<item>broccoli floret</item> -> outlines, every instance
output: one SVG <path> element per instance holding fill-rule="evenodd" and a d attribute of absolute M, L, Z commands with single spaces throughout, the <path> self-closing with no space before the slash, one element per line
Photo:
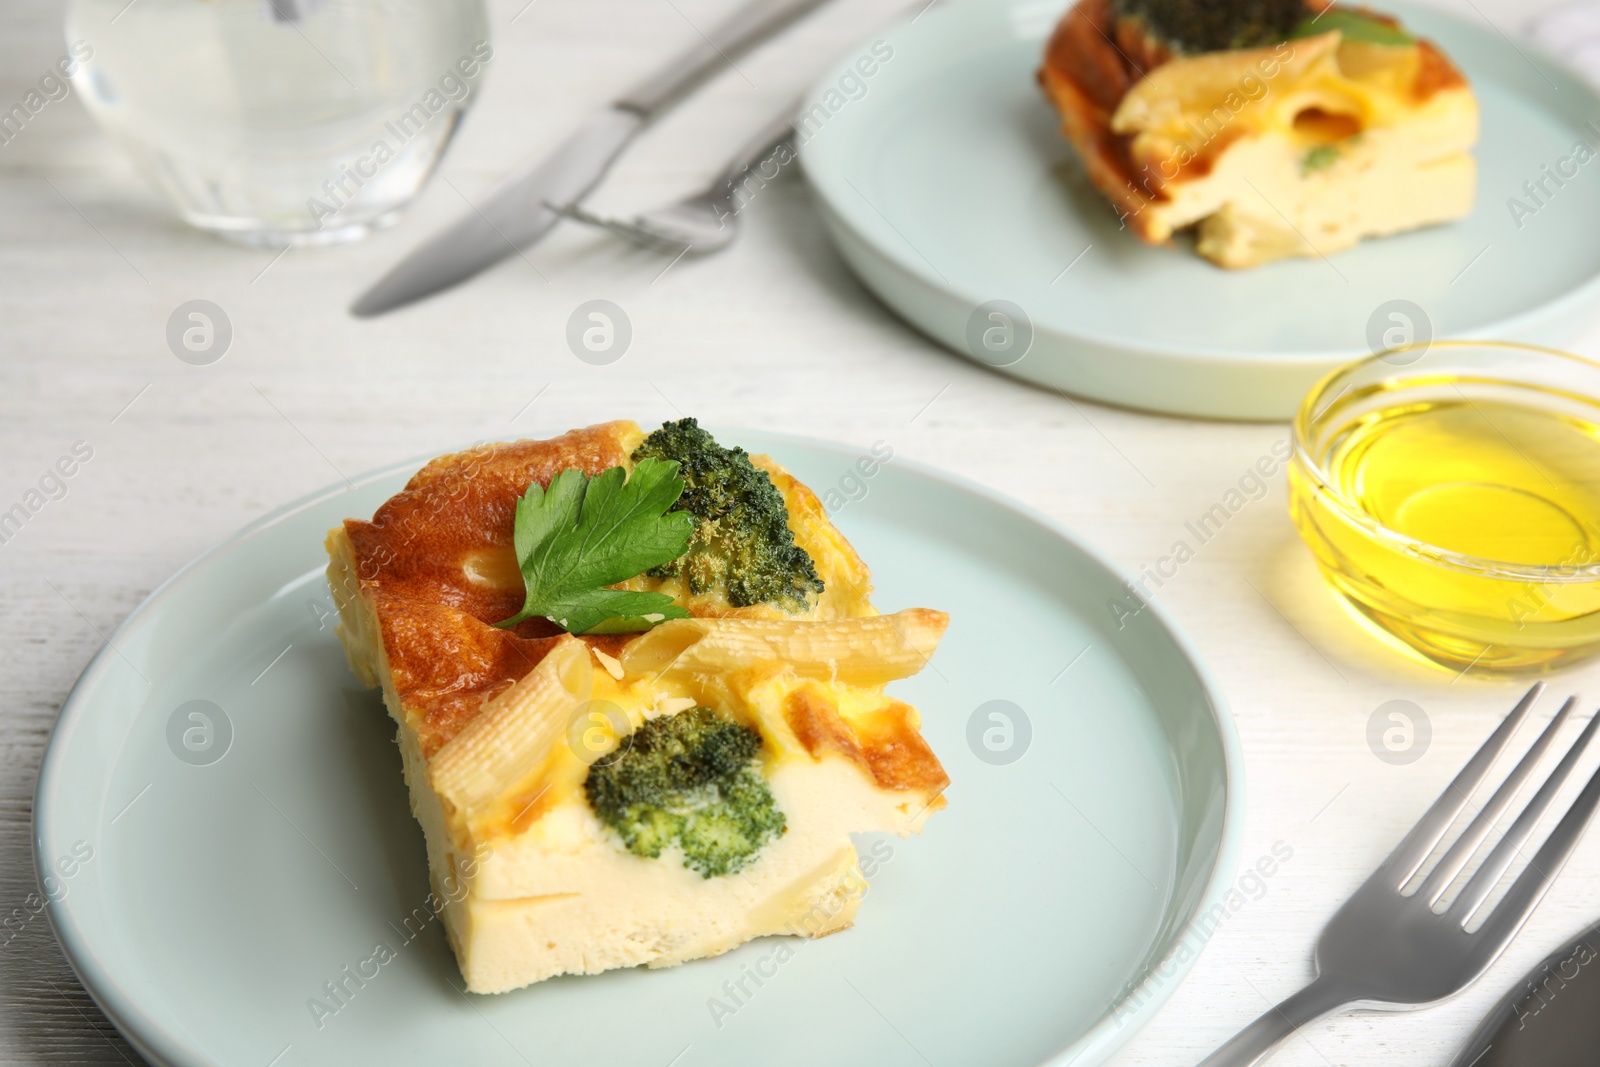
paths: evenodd
<path fill-rule="evenodd" d="M 692 418 L 667 423 L 646 438 L 633 455 L 634 462 L 647 458 L 676 461 L 687 487 L 673 509 L 693 514 L 698 524 L 684 556 L 648 572 L 655 577 L 685 577 L 691 595 L 721 591 L 734 608 L 770 602 L 794 614 L 807 609 L 809 595 L 822 593 L 824 586 L 808 553 L 795 543 L 784 501 L 766 472 L 754 466 L 743 448 L 724 448 Z"/>
<path fill-rule="evenodd" d="M 707 878 L 736 872 L 747 866 L 766 843 L 786 832 L 786 821 L 762 775 L 758 754 L 763 743 L 758 731 L 725 719 L 704 706 L 649 720 L 625 738 L 620 756 L 592 766 L 584 784 L 587 799 L 600 820 L 617 831 L 630 853 L 657 859 L 665 848 L 680 847 L 685 866 Z"/>
<path fill-rule="evenodd" d="M 1147 31 L 1180 54 L 1260 47 L 1283 42 L 1309 14 L 1305 0 L 1112 0 L 1113 10 L 1119 15 L 1132 17 L 1142 21 Z"/>
<path fill-rule="evenodd" d="M 1306 152 L 1301 159 L 1301 176 L 1305 176 L 1332 166 L 1339 160 L 1341 152 L 1338 146 L 1333 144 L 1316 145 Z"/>

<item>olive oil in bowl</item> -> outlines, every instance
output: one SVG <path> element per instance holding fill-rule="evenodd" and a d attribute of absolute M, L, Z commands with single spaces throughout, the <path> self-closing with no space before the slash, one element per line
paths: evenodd
<path fill-rule="evenodd" d="M 1290 471 L 1291 514 L 1331 584 L 1363 614 L 1428 657 L 1451 667 L 1545 669 L 1600 650 L 1600 366 L 1549 350 L 1473 343 L 1434 346 L 1401 367 L 1398 363 L 1415 353 L 1390 353 L 1337 370 L 1308 398 L 1296 423 L 1296 455 Z"/>

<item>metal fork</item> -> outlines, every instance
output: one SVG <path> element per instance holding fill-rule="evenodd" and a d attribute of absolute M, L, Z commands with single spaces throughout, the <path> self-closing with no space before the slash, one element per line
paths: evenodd
<path fill-rule="evenodd" d="M 1591 778 L 1541 848 L 1474 932 L 1465 929 L 1498 884 L 1600 727 L 1600 714 L 1592 717 L 1575 742 L 1447 908 L 1437 914 L 1433 908 L 1487 838 L 1498 818 L 1507 812 L 1568 719 L 1577 699 L 1569 698 L 1538 739 L 1413 894 L 1402 893 L 1469 802 L 1545 687 L 1535 684 L 1392 853 L 1326 925 L 1315 950 L 1316 977 L 1311 984 L 1264 1014 L 1205 1060 L 1199 1067 L 1248 1067 L 1259 1062 L 1300 1027 L 1338 1009 L 1351 1005 L 1382 1010 L 1409 1010 L 1455 996 L 1479 977 L 1502 952 L 1544 895 L 1572 851 L 1600 801 L 1600 771 Z"/>
<path fill-rule="evenodd" d="M 636 243 L 679 253 L 705 254 L 721 250 L 734 240 L 738 232 L 738 217 L 743 205 L 734 204 L 740 184 L 745 175 L 795 136 L 794 116 L 799 106 L 784 111 L 747 142 L 705 188 L 682 199 L 625 220 L 597 215 L 576 204 L 561 209 L 561 213 L 579 222 L 602 228 Z M 763 183 L 773 179 L 760 174 Z"/>

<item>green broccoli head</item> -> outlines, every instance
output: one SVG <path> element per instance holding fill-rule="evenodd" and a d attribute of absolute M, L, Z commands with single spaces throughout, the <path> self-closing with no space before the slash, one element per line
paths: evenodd
<path fill-rule="evenodd" d="M 692 595 L 721 592 L 734 608 L 768 603 L 795 614 L 807 609 L 810 597 L 825 588 L 808 553 L 795 543 L 784 501 L 766 472 L 754 466 L 743 448 L 724 448 L 692 418 L 667 423 L 646 438 L 632 456 L 635 462 L 645 458 L 676 461 L 686 488 L 672 510 L 687 511 L 698 521 L 685 555 L 648 573 L 658 578 L 683 577 Z"/>
<path fill-rule="evenodd" d="M 649 720 L 627 737 L 619 757 L 590 767 L 584 789 L 592 809 L 602 822 L 616 830 L 630 853 L 657 859 L 665 848 L 680 847 L 685 866 L 707 878 L 734 873 L 748 865 L 765 844 L 786 832 L 786 820 L 761 772 L 758 755 L 763 742 L 758 731 L 726 719 L 704 706 Z"/>
<path fill-rule="evenodd" d="M 1180 54 L 1184 54 L 1266 46 L 1285 41 L 1309 13 L 1304 0 L 1111 0 L 1113 10 L 1119 15 L 1132 17 L 1142 21 L 1147 31 Z"/>

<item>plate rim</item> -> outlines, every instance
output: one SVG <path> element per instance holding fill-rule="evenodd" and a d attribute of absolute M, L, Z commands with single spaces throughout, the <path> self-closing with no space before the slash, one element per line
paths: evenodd
<path fill-rule="evenodd" d="M 1221 686 L 1183 628 L 1159 601 L 1147 600 L 1144 608 L 1168 637 L 1207 698 L 1209 721 L 1217 736 L 1222 755 L 1223 799 L 1215 857 L 1190 918 L 1170 936 L 1167 950 L 1119 994 L 1078 1038 L 1048 1056 L 1038 1067 L 1093 1067 L 1133 1037 L 1181 985 L 1210 940 L 1201 936 L 1199 951 L 1187 947 L 1203 916 L 1221 902 L 1236 873 L 1244 825 L 1244 758 L 1236 723 Z M 69 728 L 91 713 L 94 691 L 115 655 L 119 637 L 172 596 L 177 587 L 202 565 L 312 507 L 383 479 L 417 469 L 443 452 L 434 452 L 375 468 L 290 501 L 248 523 L 185 562 L 132 609 L 89 660 L 63 700 L 40 761 L 31 814 L 35 876 L 46 867 L 59 834 L 52 832 L 54 795 Z M 164 1067 L 201 1067 L 209 1063 L 182 1039 L 142 1011 L 110 973 L 74 916 L 70 894 L 45 908 L 49 925 L 81 985 L 120 1033 L 143 1056 Z M 1098 549 L 1040 510 L 984 484 L 916 459 L 896 457 L 896 467 L 973 496 L 1036 526 L 1075 549 L 1110 576 L 1127 583 L 1128 574 Z M 815 451 L 853 459 L 861 449 L 837 440 L 754 429 L 726 431 L 730 439 L 744 435 L 775 444 L 791 443 Z M 1155 983 L 1149 979 L 1156 974 L 1170 975 Z"/>
<path fill-rule="evenodd" d="M 1115 352 L 1179 365 L 1192 371 L 1226 366 L 1225 374 L 1261 373 L 1321 374 L 1342 364 L 1372 354 L 1357 344 L 1291 352 L 1248 352 L 1236 347 L 1215 347 L 1201 340 L 1180 343 L 1144 339 L 1132 333 L 1109 333 L 1075 323 L 1033 321 L 1036 335 L 1047 335 L 1058 345 L 1080 347 L 1093 359 Z M 797 145 L 802 168 L 831 230 L 841 229 L 869 254 L 902 274 L 921 291 L 918 296 L 970 310 L 997 296 L 975 292 L 964 282 L 944 279 L 903 240 L 889 240 L 857 200 L 865 200 L 839 168 L 828 166 L 820 138 L 815 136 Z M 1493 321 L 1444 335 L 1443 339 L 1471 340 L 1495 337 L 1551 344 L 1553 338 L 1535 336 L 1543 328 L 1592 311 L 1600 301 L 1599 266 L 1576 283 Z M 914 22 L 947 23 L 995 6 L 986 0 L 960 0 L 934 11 L 900 17 L 858 41 L 810 85 L 803 99 L 808 105 L 834 88 L 857 56 L 875 40 L 908 31 Z M 909 325 L 975 363 L 986 365 L 929 323 L 930 315 L 905 311 L 906 302 L 889 297 L 875 276 L 880 267 L 862 265 L 833 232 L 835 246 L 863 283 Z M 1216 407 L 1184 409 L 1167 402 L 1131 398 L 1135 391 L 1123 386 L 1114 393 L 1080 384 L 1068 390 L 1124 406 L 1214 418 L 1283 420 L 1293 413 L 1266 416 L 1222 411 Z M 1600 113 L 1600 90 L 1557 59 L 1534 48 L 1525 56 L 1540 74 L 1555 79 L 1562 93 L 1575 89 L 1577 105 Z M 1452 10 L 1410 0 L 1384 0 L 1399 13 L 1443 20 L 1489 42 L 1493 38 L 1475 23 Z M 1060 355 L 1052 355 L 1050 370 L 1023 369 L 1025 361 L 992 369 L 1033 381 L 1059 384 L 1065 373 Z M 1003 0 L 1004 11 L 1040 7 L 1040 0 Z M 1513 89 L 1520 99 L 1533 100 L 1542 112 L 1553 113 L 1549 103 Z M 1063 12 L 1074 0 L 1064 0 L 1059 6 Z"/>

